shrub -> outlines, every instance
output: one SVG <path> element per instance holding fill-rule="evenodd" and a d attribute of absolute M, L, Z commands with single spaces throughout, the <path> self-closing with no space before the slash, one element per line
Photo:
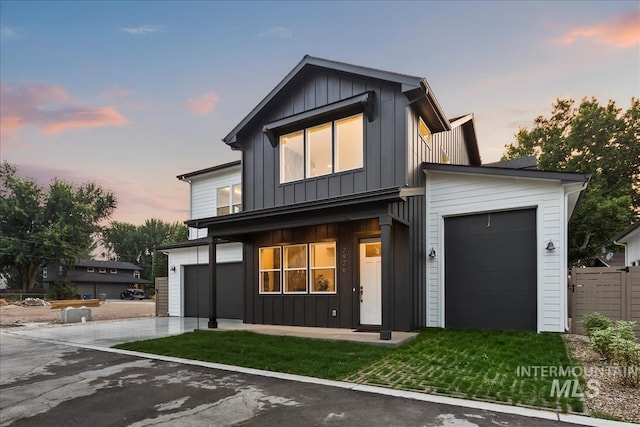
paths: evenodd
<path fill-rule="evenodd" d="M 607 317 L 597 312 L 595 312 L 584 317 L 582 321 L 585 332 L 590 337 L 592 333 L 597 330 L 603 330 L 607 328 L 612 326 L 611 320 Z"/>
<path fill-rule="evenodd" d="M 591 334 L 591 347 L 595 350 L 605 359 L 611 359 L 612 355 L 612 342 L 616 339 L 635 341 L 635 336 L 633 330 L 636 322 L 626 321 L 617 321 L 614 325 L 604 329 L 595 329 Z"/>
<path fill-rule="evenodd" d="M 76 298 L 76 290 L 74 286 L 68 281 L 61 281 L 59 282 L 55 282 L 51 284 L 49 290 L 47 294 L 47 298 L 51 300 L 55 300 L 72 299 Z"/>
<path fill-rule="evenodd" d="M 636 387 L 640 386 L 640 345 L 634 341 L 620 338 L 614 338 L 612 341 L 610 346 L 613 359 L 618 365 L 620 368 L 619 374 L 621 383 L 629 386 Z"/>

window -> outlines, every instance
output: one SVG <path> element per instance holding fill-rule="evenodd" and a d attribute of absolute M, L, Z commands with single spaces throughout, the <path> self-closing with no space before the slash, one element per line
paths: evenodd
<path fill-rule="evenodd" d="M 363 167 L 364 138 L 363 127 L 363 113 L 322 124 L 284 135 L 280 136 L 280 182 L 283 183 L 355 169 Z"/>
<path fill-rule="evenodd" d="M 292 246 L 284 246 L 284 293 L 307 293 L 307 245 L 296 245 Z"/>
<path fill-rule="evenodd" d="M 63 275 L 64 273 L 64 269 L 62 265 L 61 264 L 58 268 L 58 273 L 59 275 Z"/>
<path fill-rule="evenodd" d="M 110 272 L 112 274 L 116 274 L 118 273 L 117 269 L 111 269 Z"/>
<path fill-rule="evenodd" d="M 335 283 L 336 271 L 336 245 L 334 241 L 329 243 L 316 243 L 310 244 L 310 267 L 312 284 L 311 287 L 311 293 L 335 293 L 336 289 Z"/>
<path fill-rule="evenodd" d="M 95 271 L 94 267 L 87 267 L 87 272 L 92 273 Z"/>
<path fill-rule="evenodd" d="M 242 189 L 240 184 L 236 184 L 234 185 L 222 187 L 217 189 L 216 193 L 217 215 L 219 216 L 242 211 Z"/>
<path fill-rule="evenodd" d="M 99 271 L 99 273 L 104 274 L 106 273 L 106 268 L 100 268 Z"/>
<path fill-rule="evenodd" d="M 259 271 L 260 293 L 280 293 L 281 287 L 281 277 L 280 273 L 281 261 L 281 247 L 269 247 L 267 248 L 260 248 L 259 253 Z"/>
<path fill-rule="evenodd" d="M 42 273 L 42 277 L 46 279 L 48 275 L 47 267 L 44 267 Z"/>
<path fill-rule="evenodd" d="M 134 271 L 133 273 L 133 277 L 139 279 L 140 277 L 140 271 Z"/>
<path fill-rule="evenodd" d="M 322 242 L 322 243 L 300 244 L 281 247 L 265 247 L 259 249 L 259 290 L 261 294 L 275 293 L 296 294 L 313 294 L 336 293 L 336 242 Z"/>
<path fill-rule="evenodd" d="M 431 137 L 431 132 L 420 116 L 419 119 L 418 132 L 423 141 L 423 142 L 427 143 L 430 141 Z"/>

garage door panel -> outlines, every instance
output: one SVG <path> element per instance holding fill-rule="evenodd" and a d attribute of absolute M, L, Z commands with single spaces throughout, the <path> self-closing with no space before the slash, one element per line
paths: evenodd
<path fill-rule="evenodd" d="M 217 264 L 217 318 L 243 319 L 243 273 L 242 263 Z M 208 265 L 199 265 L 195 266 L 184 266 L 184 317 L 209 317 L 211 300 L 210 293 L 209 269 Z"/>
<path fill-rule="evenodd" d="M 445 218 L 445 326 L 459 328 L 504 329 L 537 330 L 536 230 L 535 209 L 523 210 Z"/>

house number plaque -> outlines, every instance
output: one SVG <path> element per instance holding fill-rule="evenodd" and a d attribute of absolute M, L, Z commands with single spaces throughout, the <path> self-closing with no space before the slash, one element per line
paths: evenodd
<path fill-rule="evenodd" d="M 348 258 L 348 254 L 346 246 L 341 249 L 341 267 L 342 273 L 346 273 L 347 272 Z"/>

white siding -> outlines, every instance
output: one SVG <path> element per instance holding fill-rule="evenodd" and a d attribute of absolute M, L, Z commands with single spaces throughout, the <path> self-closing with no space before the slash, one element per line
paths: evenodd
<path fill-rule="evenodd" d="M 430 171 L 427 175 L 427 252 L 433 247 L 436 251 L 436 258 L 427 258 L 427 296 L 426 325 L 432 327 L 444 327 L 444 218 L 448 216 L 470 214 L 513 209 L 536 208 L 537 247 L 538 269 L 537 273 L 538 291 L 537 301 L 538 311 L 538 331 L 564 332 L 567 327 L 566 298 L 566 259 L 567 255 L 565 190 L 559 181 L 436 172 Z M 551 252 L 545 250 L 546 242 L 553 240 L 556 250 Z"/>
<path fill-rule="evenodd" d="M 620 242 L 626 243 L 625 254 L 625 265 L 630 266 L 634 265 L 636 266 L 640 266 L 640 228 L 636 228 L 636 229 L 623 238 Z"/>
<path fill-rule="evenodd" d="M 168 250 L 168 264 L 170 268 L 168 272 L 168 312 L 169 316 L 182 316 L 184 310 L 183 305 L 184 285 L 183 281 L 184 273 L 184 266 L 202 264 L 208 264 L 209 256 L 208 246 L 198 246 L 200 247 L 181 248 Z M 216 251 L 217 263 L 239 262 L 243 260 L 241 243 L 226 243 L 217 245 Z M 170 271 L 172 266 L 176 266 L 176 271 Z"/>
<path fill-rule="evenodd" d="M 190 194 L 191 204 L 190 215 L 191 219 L 198 219 L 216 216 L 217 210 L 216 189 L 241 183 L 241 170 L 240 166 L 235 166 L 229 168 L 200 176 L 193 177 L 190 183 Z M 196 230 L 195 228 L 190 228 L 189 233 L 189 239 L 194 239 L 207 236 L 207 229 Z"/>

